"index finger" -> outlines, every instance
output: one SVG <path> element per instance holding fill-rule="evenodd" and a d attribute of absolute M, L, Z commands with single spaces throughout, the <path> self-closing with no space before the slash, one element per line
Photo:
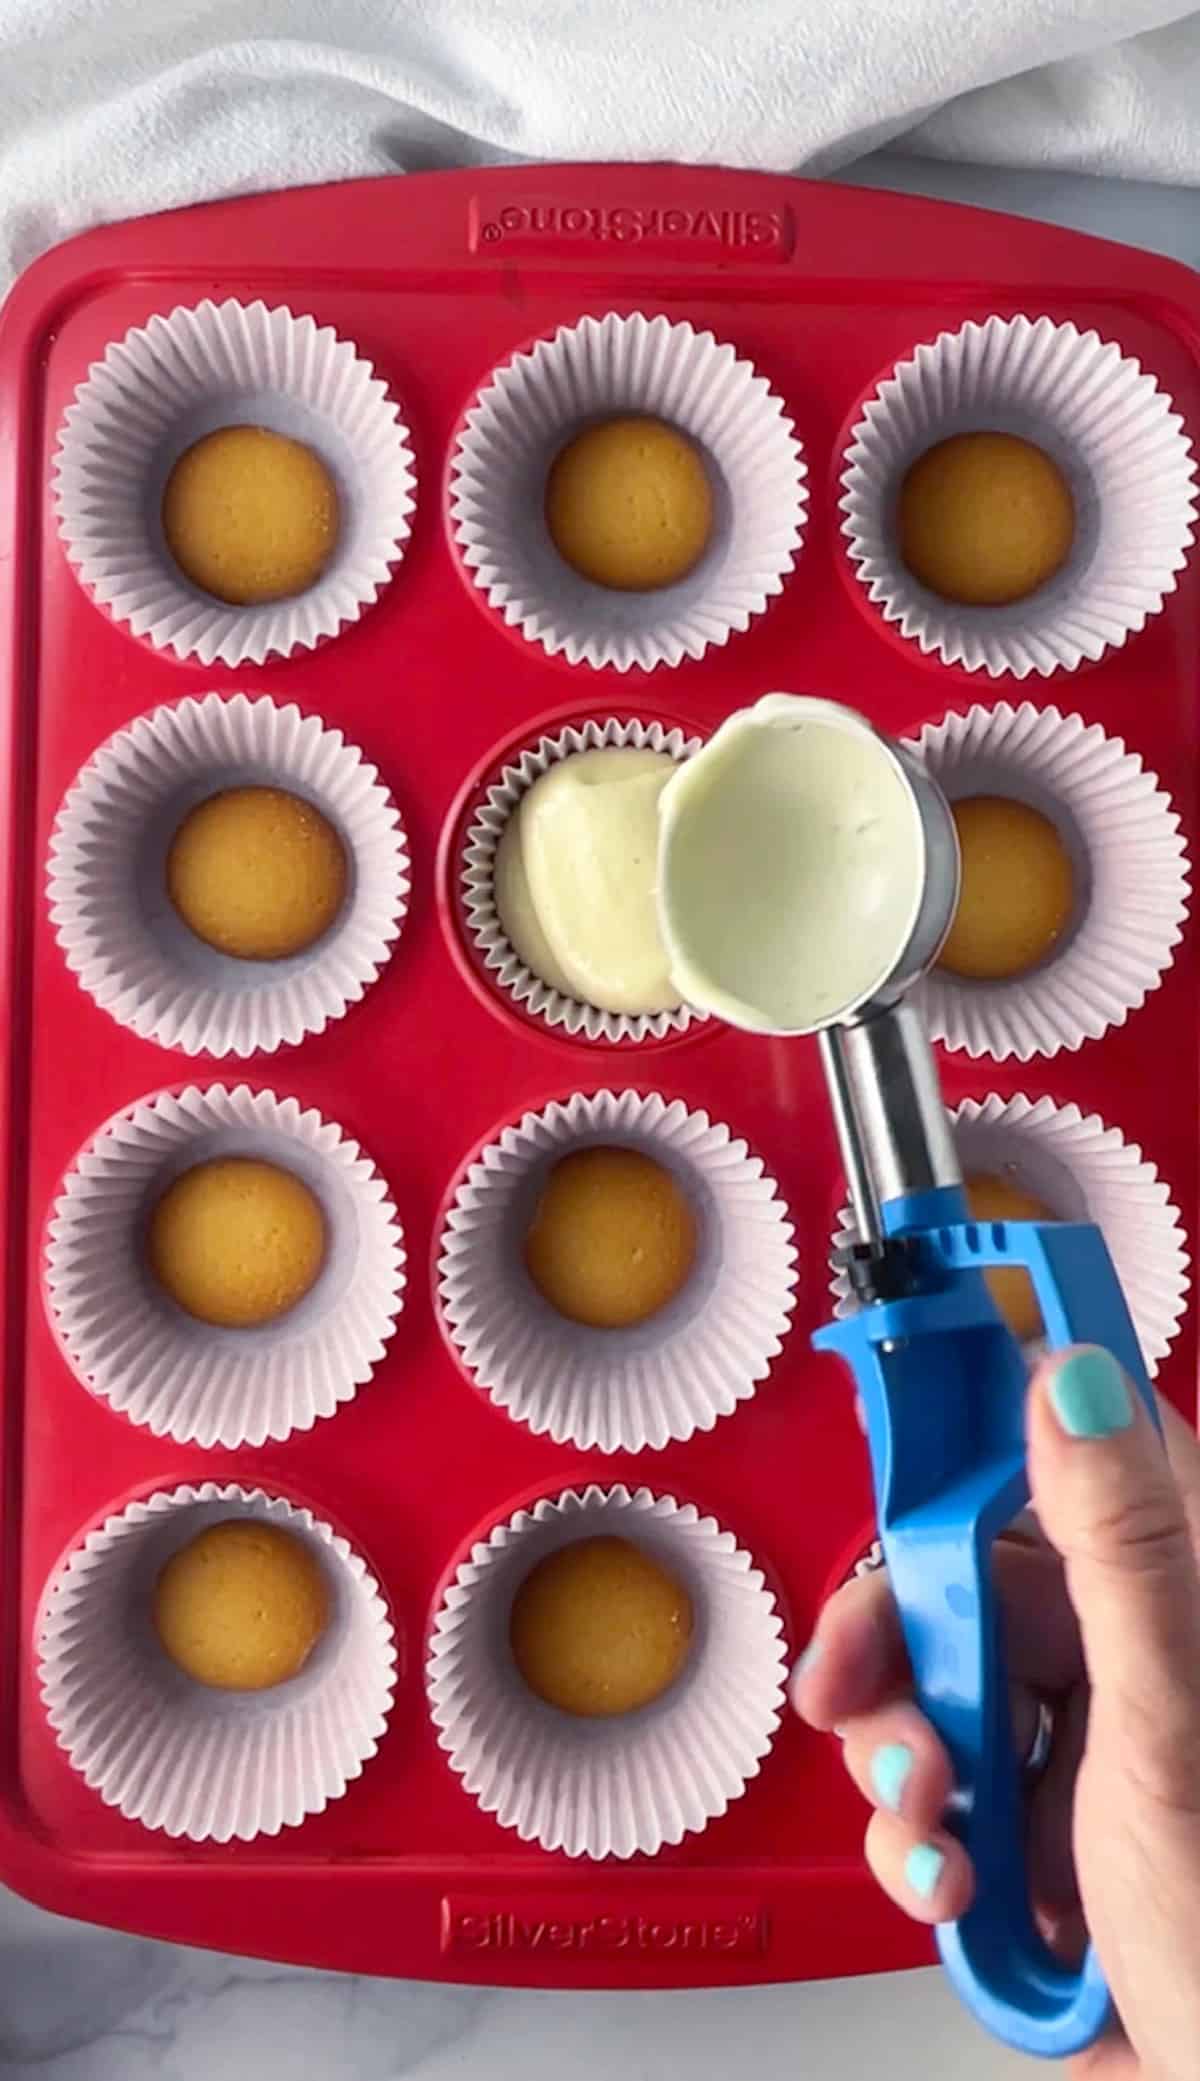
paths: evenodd
<path fill-rule="evenodd" d="M 826 1731 L 855 1715 L 873 1710 L 912 1687 L 911 1671 L 897 1608 L 885 1570 L 846 1583 L 828 1600 L 793 1680 L 793 1704 L 809 1724 Z M 995 1578 L 1001 1605 L 1009 1679 L 1038 1692 L 1062 1693 L 1082 1679 L 1084 1670 L 1079 1633 L 1059 1558 L 1045 1544 L 1005 1538 L 994 1547 Z"/>

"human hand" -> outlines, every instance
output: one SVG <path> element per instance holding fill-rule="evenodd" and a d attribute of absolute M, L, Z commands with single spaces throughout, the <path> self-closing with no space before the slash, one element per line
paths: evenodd
<path fill-rule="evenodd" d="M 1030 1484 L 1043 1542 L 1007 1538 L 996 1547 L 996 1563 L 1018 1748 L 1026 1753 L 1042 1698 L 1054 1709 L 1054 1743 L 1030 1800 L 1028 1858 L 1032 1898 L 1041 1928 L 1056 1950 L 1075 1957 L 1090 1934 L 1110 1985 L 1122 2027 L 1069 2064 L 1076 2081 L 1194 2081 L 1200 2064 L 1200 1443 L 1174 1411 L 1163 1405 L 1166 1455 L 1137 1393 L 1107 1353 L 1083 1346 L 1045 1360 L 1030 1384 L 1027 1424 Z M 842 1733 L 846 1766 L 874 1809 L 866 1834 L 866 1855 L 879 1884 L 909 1915 L 931 1923 L 958 1918 L 972 1899 L 973 1873 L 964 1847 L 941 1825 L 953 1779 L 946 1751 L 915 1703 L 898 1618 L 885 1573 L 847 1583 L 827 1604 L 793 1681 L 793 1703 L 811 1726 Z"/>

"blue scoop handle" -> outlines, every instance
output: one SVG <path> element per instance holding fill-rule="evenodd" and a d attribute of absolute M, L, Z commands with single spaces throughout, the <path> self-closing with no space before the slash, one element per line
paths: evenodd
<path fill-rule="evenodd" d="M 1110 2022 L 1111 1998 L 1093 1949 L 1075 1971 L 1053 1957 L 1033 1922 L 1025 1864 L 1021 1774 L 1014 1748 L 998 1608 L 991 1571 L 991 1544 L 1029 1500 L 1023 1429 L 1028 1363 L 991 1300 L 982 1272 L 989 1267 L 1024 1267 L 1032 1279 L 1051 1349 L 1081 1342 L 1100 1344 L 1120 1359 L 1157 1423 L 1155 1405 L 1122 1291 L 1102 1236 L 1091 1225 L 970 1221 L 961 1187 L 947 1187 L 889 1202 L 882 1210 L 884 1232 L 907 1238 L 914 1272 L 907 1298 L 872 1302 L 815 1334 L 815 1346 L 839 1353 L 851 1367 L 865 1411 L 881 1543 L 901 1618 L 919 1702 L 950 1751 L 958 1792 L 952 1825 L 972 1857 L 977 1882 L 974 1902 L 962 1918 L 937 1930 L 942 1960 L 962 2000 L 998 2039 L 1027 2054 L 1063 2059 L 1093 2043 Z"/>

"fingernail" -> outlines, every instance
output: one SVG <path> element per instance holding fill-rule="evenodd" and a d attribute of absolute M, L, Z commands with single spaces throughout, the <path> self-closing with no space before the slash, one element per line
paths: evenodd
<path fill-rule="evenodd" d="M 1083 1347 L 1063 1359 L 1050 1376 L 1050 1394 L 1054 1411 L 1063 1430 L 1072 1438 L 1103 1439 L 1131 1426 L 1134 1412 L 1131 1394 L 1123 1370 L 1110 1353 L 1098 1347 Z"/>
<path fill-rule="evenodd" d="M 944 1870 L 945 1860 L 944 1853 L 931 1843 L 920 1843 L 913 1847 L 906 1858 L 904 1870 L 906 1880 L 911 1889 L 923 1900 L 927 1902 L 932 1898 Z"/>
<path fill-rule="evenodd" d="M 912 1750 L 904 1743 L 888 1743 L 877 1749 L 871 1759 L 869 1769 L 872 1785 L 882 1804 L 893 1812 L 898 1813 L 901 1807 L 904 1789 L 912 1770 L 914 1759 Z"/>
<path fill-rule="evenodd" d="M 806 1676 L 819 1661 L 822 1651 L 822 1644 L 819 1637 L 814 1636 L 798 1658 L 792 1670 L 789 1682 L 789 1692 L 793 1708 L 798 1709 L 797 1702 L 800 1688 Z"/>

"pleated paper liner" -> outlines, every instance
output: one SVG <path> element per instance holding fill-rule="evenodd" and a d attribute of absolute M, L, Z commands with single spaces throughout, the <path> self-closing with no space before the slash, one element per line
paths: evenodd
<path fill-rule="evenodd" d="M 611 1452 L 657 1448 L 711 1428 L 764 1382 L 789 1330 L 797 1279 L 793 1228 L 777 1188 L 758 1158 L 725 1126 L 657 1094 L 602 1092 L 555 1103 L 507 1128 L 468 1169 L 446 1218 L 438 1266 L 440 1305 L 463 1367 L 501 1409 L 558 1443 Z M 541 1297 L 525 1268 L 522 1247 L 541 1192 L 554 1165 L 572 1151 L 604 1144 L 641 1150 L 672 1173 L 698 1220 L 698 1246 L 691 1272 L 681 1292 L 648 1322 L 626 1329 L 596 1329 L 568 1320 Z"/>
<path fill-rule="evenodd" d="M 426 1671 L 430 1705 L 441 1746 L 468 1794 L 523 1840 L 590 1860 L 654 1853 L 721 1816 L 757 1773 L 779 1723 L 787 1663 L 781 1620 L 760 1571 L 732 1535 L 689 1504 L 647 1489 L 588 1487 L 534 1503 L 475 1545 L 449 1587 L 435 1621 Z M 513 1599 L 520 1582 L 541 1559 L 575 1541 L 597 1536 L 628 1538 L 682 1584 L 693 1602 L 694 1630 L 690 1660 L 668 1692 L 638 1711 L 614 1718 L 582 1718 L 547 1705 L 525 1686 L 513 1660 L 507 1632 Z"/>
<path fill-rule="evenodd" d="M 1023 315 L 1008 319 L 995 316 L 940 335 L 895 367 L 868 401 L 844 457 L 843 531 L 855 574 L 872 604 L 926 655 L 995 677 L 1067 672 L 1127 642 L 1173 591 L 1192 544 L 1196 509 L 1195 464 L 1182 420 L 1150 372 L 1094 332 Z M 1077 516 L 1073 548 L 1061 570 L 1029 597 L 1005 606 L 959 605 L 930 591 L 903 565 L 896 529 L 896 506 L 903 479 L 916 458 L 945 438 L 976 430 L 1014 434 L 1035 443 L 1057 463 L 1069 483 Z"/>
<path fill-rule="evenodd" d="M 333 1414 L 369 1380 L 393 1333 L 406 1282 L 404 1241 L 385 1182 L 358 1144 L 315 1111 L 263 1090 L 191 1087 L 138 1103 L 109 1123 L 69 1171 L 50 1215 L 44 1281 L 50 1313 L 71 1365 L 86 1386 L 133 1422 L 182 1443 L 231 1448 L 282 1440 Z M 286 1314 L 257 1328 L 218 1328 L 190 1316 L 154 1280 L 145 1259 L 145 1226 L 152 1207 L 173 1180 L 197 1164 L 228 1157 L 251 1157 L 285 1169 L 306 1184 L 320 1204 L 326 1227 L 325 1259 L 313 1288 Z"/>
<path fill-rule="evenodd" d="M 1075 1106 L 1019 1094 L 1005 1099 L 993 1093 L 981 1101 L 966 1100 L 952 1113 L 955 1141 L 964 1175 L 996 1175 L 1050 1208 L 1057 1219 L 1092 1221 L 1103 1233 L 1126 1298 L 1148 1372 L 1154 1377 L 1179 1331 L 1187 1303 L 1189 1259 L 1181 1219 L 1166 1184 L 1136 1144 L 1127 1143 L 1118 1130 Z M 845 1273 L 834 1266 L 831 1285 L 838 1317 L 853 1307 Z M 834 1253 L 852 1236 L 850 1208 L 842 1207 L 833 1241 Z"/>
<path fill-rule="evenodd" d="M 193 1054 L 247 1057 L 316 1035 L 358 1001 L 389 959 L 408 906 L 410 874 L 406 835 L 397 809 L 375 768 L 336 730 L 290 704 L 214 693 L 158 708 L 111 737 L 89 761 L 65 799 L 52 832 L 47 882 L 51 919 L 68 965 L 89 995 L 118 1021 L 146 1039 Z M 292 957 L 266 961 L 236 959 L 200 941 L 176 912 L 166 892 L 166 862 L 172 838 L 189 809 L 226 789 L 265 784 L 293 793 L 320 810 L 337 832 L 348 859 L 348 891 L 338 918 L 314 944 Z"/>
<path fill-rule="evenodd" d="M 609 720 L 592 720 L 531 743 L 506 766 L 471 820 L 463 850 L 460 878 L 467 934 L 498 989 L 519 1006 L 565 1034 L 617 1044 L 660 1040 L 685 1032 L 705 1015 L 685 1006 L 644 1014 L 607 1011 L 565 994 L 532 971 L 512 947 L 500 918 L 495 891 L 497 853 L 507 825 L 531 787 L 556 764 L 581 752 L 610 748 L 630 748 L 664 753 L 677 762 L 692 755 L 701 740 L 655 722 Z"/>
<path fill-rule="evenodd" d="M 385 383 L 350 342 L 287 309 L 229 301 L 176 309 L 132 330 L 93 366 L 65 417 L 55 462 L 55 495 L 60 533 L 69 559 L 96 602 L 138 636 L 180 658 L 236 666 L 312 648 L 361 616 L 388 581 L 409 536 L 414 498 L 413 458 L 407 429 Z M 167 547 L 160 515 L 164 490 L 174 462 L 201 437 L 234 424 L 255 426 L 299 440 L 315 451 L 335 479 L 340 509 L 339 539 L 323 571 L 304 593 L 260 604 L 230 605 L 201 590 L 186 577 Z"/>
<path fill-rule="evenodd" d="M 464 566 L 491 606 L 529 641 L 573 663 L 617 669 L 672 667 L 743 631 L 781 590 L 801 547 L 807 503 L 806 464 L 782 402 L 732 346 L 665 316 L 607 314 L 560 330 L 497 370 L 469 411 L 453 460 L 451 498 L 455 534 Z M 592 583 L 571 569 L 553 545 L 543 514 L 546 476 L 559 448 L 589 423 L 624 413 L 656 417 L 686 433 L 701 451 L 714 493 L 713 537 L 696 568 L 680 582 L 648 593 L 623 592 Z"/>
<path fill-rule="evenodd" d="M 247 1841 L 297 1826 L 341 1796 L 376 1752 L 392 1708 L 397 1653 L 392 1625 L 377 1582 L 347 1540 L 307 1511 L 259 1490 L 208 1482 L 151 1495 L 110 1517 L 73 1550 L 47 1587 L 38 1626 L 39 1683 L 45 1711 L 71 1764 L 106 1804 L 147 1828 L 196 1842 Z M 151 1612 L 154 1582 L 173 1553 L 208 1527 L 228 1519 L 249 1519 L 282 1527 L 310 1548 L 332 1594 L 328 1627 L 299 1676 L 268 1691 L 235 1694 L 196 1683 L 168 1659 L 155 1634 Z"/>
<path fill-rule="evenodd" d="M 951 801 L 985 794 L 1018 800 L 1040 811 L 1055 824 L 1072 861 L 1076 891 L 1075 915 L 1044 961 L 1030 972 L 1002 981 L 974 981 L 935 966 L 918 984 L 915 997 L 931 1036 L 967 1053 L 1022 1060 L 1074 1049 L 1125 1022 L 1163 978 L 1180 938 L 1189 900 L 1189 869 L 1179 818 L 1158 779 L 1122 741 L 1055 707 L 976 706 L 926 727 L 911 745 Z"/>

